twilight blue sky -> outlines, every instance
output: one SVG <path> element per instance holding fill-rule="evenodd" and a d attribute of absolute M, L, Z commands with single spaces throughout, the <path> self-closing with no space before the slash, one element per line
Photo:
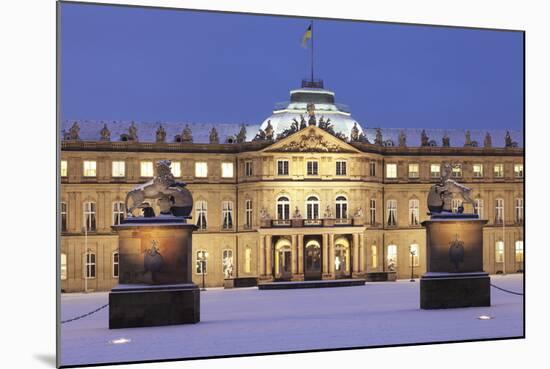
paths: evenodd
<path fill-rule="evenodd" d="M 309 76 L 310 51 L 300 47 L 300 38 L 310 22 L 306 19 L 62 3 L 61 8 L 61 119 L 212 122 L 258 124 L 270 115 L 275 103 L 288 100 L 289 90 L 299 87 L 301 79 Z M 337 102 L 349 105 L 353 116 L 364 127 L 476 128 L 523 129 L 523 34 L 519 32 L 495 31 L 328 20 L 314 21 L 315 43 L 315 77 L 324 79 L 325 87 L 335 92 Z"/>

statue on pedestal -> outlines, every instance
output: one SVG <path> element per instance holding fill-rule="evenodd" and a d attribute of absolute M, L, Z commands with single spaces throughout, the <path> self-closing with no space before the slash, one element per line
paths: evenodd
<path fill-rule="evenodd" d="M 274 130 L 272 125 L 271 124 L 270 120 L 268 120 L 268 123 L 265 129 L 265 139 L 269 141 L 273 141 L 274 137 Z"/>
<path fill-rule="evenodd" d="M 406 147 L 406 133 L 405 135 L 404 131 L 401 131 L 399 135 L 399 147 Z"/>
<path fill-rule="evenodd" d="M 156 132 L 156 141 L 157 143 L 161 143 L 165 142 L 166 136 L 166 132 L 164 128 L 160 125 Z"/>
<path fill-rule="evenodd" d="M 209 140 L 210 144 L 219 144 L 219 138 L 217 130 L 215 127 L 212 127 L 209 134 Z"/>
<path fill-rule="evenodd" d="M 188 124 L 187 123 L 183 130 L 181 137 L 181 142 L 184 143 L 191 143 L 193 142 L 193 138 L 191 130 Z"/>
<path fill-rule="evenodd" d="M 375 145 L 383 146 L 383 138 L 382 133 L 380 128 L 377 128 L 376 130 Z"/>
<path fill-rule="evenodd" d="M 491 148 L 492 146 L 492 138 L 489 132 L 487 132 L 485 136 L 484 143 L 484 147 L 487 148 Z"/>
<path fill-rule="evenodd" d="M 80 139 L 79 134 L 80 128 L 78 122 L 75 121 L 69 130 L 68 137 L 66 137 L 70 140 L 78 140 Z"/>
<path fill-rule="evenodd" d="M 429 138 L 425 130 L 422 130 L 421 135 L 421 146 L 430 146 Z"/>
<path fill-rule="evenodd" d="M 446 132 L 442 139 L 442 146 L 445 147 L 450 147 L 450 139 Z"/>
<path fill-rule="evenodd" d="M 110 132 L 106 124 L 104 124 L 104 125 L 100 132 L 100 140 L 103 141 L 110 141 Z"/>
<path fill-rule="evenodd" d="M 131 141 L 138 141 L 137 131 L 137 127 L 136 127 L 134 122 L 131 122 L 131 124 L 128 130 L 128 140 Z"/>

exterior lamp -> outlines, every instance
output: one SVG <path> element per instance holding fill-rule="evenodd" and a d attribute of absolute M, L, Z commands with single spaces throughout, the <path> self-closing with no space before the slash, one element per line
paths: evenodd
<path fill-rule="evenodd" d="M 414 273 L 413 275 L 414 269 L 414 257 L 416 253 L 415 250 L 412 249 L 412 247 L 410 248 L 411 262 L 411 277 L 410 282 L 415 282 L 414 277 Z"/>

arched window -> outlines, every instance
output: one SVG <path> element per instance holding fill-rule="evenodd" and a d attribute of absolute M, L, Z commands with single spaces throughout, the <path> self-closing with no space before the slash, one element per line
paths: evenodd
<path fill-rule="evenodd" d="M 199 230 L 205 230 L 207 227 L 207 202 L 203 200 L 200 200 L 195 203 L 195 215 L 197 220 L 196 224 Z"/>
<path fill-rule="evenodd" d="M 397 200 L 388 200 L 387 203 L 387 225 L 390 226 L 396 226 L 397 224 Z"/>
<path fill-rule="evenodd" d="M 231 201 L 223 201 L 222 204 L 222 228 L 225 229 L 232 229 L 233 227 L 233 202 Z"/>
<path fill-rule="evenodd" d="M 90 232 L 96 231 L 96 203 L 91 201 L 88 201 L 84 203 L 84 212 L 85 226 L 87 231 Z"/>
<path fill-rule="evenodd" d="M 348 217 L 348 213 L 347 208 L 348 210 L 348 204 L 346 196 L 342 196 L 341 195 L 336 197 L 336 219 L 347 219 Z"/>
<path fill-rule="evenodd" d="M 124 203 L 120 201 L 118 201 L 113 203 L 113 207 L 112 222 L 113 225 L 119 225 L 124 219 Z"/>
<path fill-rule="evenodd" d="M 409 224 L 413 226 L 415 226 L 419 224 L 419 200 L 417 199 L 410 199 L 409 202 Z"/>
<path fill-rule="evenodd" d="M 114 278 L 118 278 L 119 276 L 119 254 L 118 250 L 116 251 L 114 251 L 112 255 L 112 275 Z"/>
<path fill-rule="evenodd" d="M 307 219 L 318 219 L 319 217 L 319 200 L 317 196 L 312 195 L 307 198 L 306 203 L 306 211 Z"/>
<path fill-rule="evenodd" d="M 290 219 L 290 201 L 288 197 L 284 196 L 280 196 L 277 200 L 277 219 L 280 220 L 286 220 Z"/>

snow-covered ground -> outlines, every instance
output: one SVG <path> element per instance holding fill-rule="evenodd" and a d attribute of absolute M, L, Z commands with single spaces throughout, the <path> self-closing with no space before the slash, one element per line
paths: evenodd
<path fill-rule="evenodd" d="M 108 330 L 108 309 L 106 308 L 86 318 L 61 325 L 61 364 L 69 365 L 227 355 L 385 345 L 523 336 L 523 298 L 491 288 L 492 307 L 437 310 L 419 310 L 419 282 L 403 281 L 372 283 L 356 287 L 285 290 L 260 290 L 253 288 L 227 290 L 214 288 L 201 293 L 201 322 L 197 324 L 157 327 Z M 64 294 L 62 298 L 62 321 L 86 313 L 108 302 L 108 293 Z M 523 275 L 491 276 L 492 284 L 514 291 L 523 292 Z M 129 339 L 128 343 L 114 344 L 109 341 L 122 338 Z M 491 320 L 478 320 L 481 315 L 492 316 Z"/>

